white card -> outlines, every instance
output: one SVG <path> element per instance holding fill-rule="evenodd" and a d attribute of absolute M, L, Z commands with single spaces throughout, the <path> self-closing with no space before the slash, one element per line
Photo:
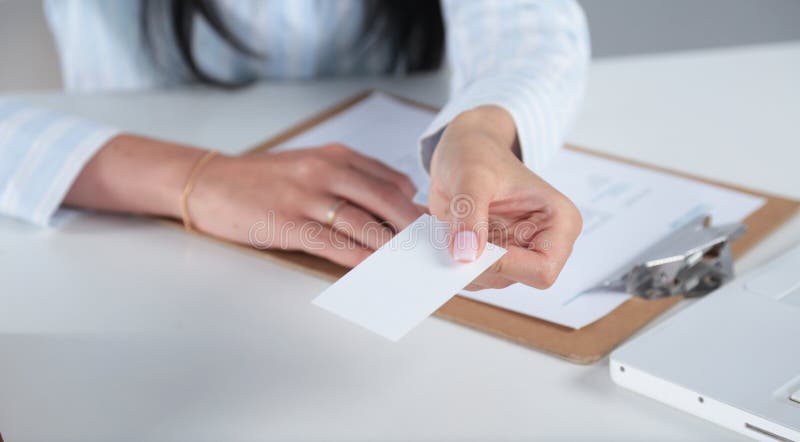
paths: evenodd
<path fill-rule="evenodd" d="M 456 262 L 451 256 L 449 249 L 449 226 L 429 215 L 423 215 L 312 301 L 316 305 L 393 341 L 398 340 L 447 301 L 506 253 L 504 248 L 489 243 L 477 261 L 469 263 Z"/>

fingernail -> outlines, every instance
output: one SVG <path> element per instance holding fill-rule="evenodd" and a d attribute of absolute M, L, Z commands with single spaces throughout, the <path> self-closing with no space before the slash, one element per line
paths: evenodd
<path fill-rule="evenodd" d="M 470 230 L 463 230 L 465 231 L 460 231 L 455 234 L 453 246 L 453 256 L 457 261 L 466 262 L 471 262 L 477 260 L 478 246 L 478 239 L 476 233 Z"/>

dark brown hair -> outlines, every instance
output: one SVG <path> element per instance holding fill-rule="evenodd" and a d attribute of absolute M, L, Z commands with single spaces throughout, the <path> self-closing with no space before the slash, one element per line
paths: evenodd
<path fill-rule="evenodd" d="M 439 0 L 364 0 L 366 12 L 361 28 L 361 43 L 368 45 L 381 39 L 388 39 L 392 48 L 391 61 L 387 67 L 387 72 L 394 72 L 401 68 L 408 72 L 435 70 L 441 65 L 444 49 L 444 28 Z M 147 45 L 151 51 L 157 46 L 152 44 L 155 16 L 152 12 L 156 3 L 167 14 L 175 44 L 183 61 L 194 79 L 202 83 L 223 87 L 238 87 L 250 82 L 232 83 L 212 76 L 200 67 L 193 52 L 192 38 L 195 19 L 200 18 L 229 45 L 241 54 L 256 58 L 266 58 L 270 54 L 260 54 L 249 47 L 232 32 L 223 20 L 214 0 L 142 0 L 141 24 Z"/>

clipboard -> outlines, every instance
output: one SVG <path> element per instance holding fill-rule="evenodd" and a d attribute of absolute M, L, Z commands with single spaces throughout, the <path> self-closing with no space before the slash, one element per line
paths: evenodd
<path fill-rule="evenodd" d="M 600 319 L 580 329 L 574 329 L 456 295 L 435 312 L 437 316 L 579 364 L 590 364 L 599 360 L 649 322 L 681 300 L 680 296 L 651 300 L 632 297 Z M 567 144 L 567 149 L 669 174 L 683 177 L 765 198 L 766 204 L 743 220 L 749 229 L 746 234 L 733 243 L 733 258 L 740 256 L 793 216 L 800 208 L 800 202 L 715 181 Z M 305 253 L 267 250 L 262 251 L 240 246 L 261 256 L 332 281 L 347 273 L 348 269 L 323 259 Z M 249 150 L 245 155 L 264 152 L 343 112 L 370 96 L 375 91 L 369 90 L 356 95 L 305 120 Z M 407 104 L 433 112 L 437 108 L 394 95 L 393 97 Z"/>

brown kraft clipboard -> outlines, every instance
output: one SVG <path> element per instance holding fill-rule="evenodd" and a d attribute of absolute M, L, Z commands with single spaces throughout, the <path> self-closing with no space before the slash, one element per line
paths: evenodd
<path fill-rule="evenodd" d="M 642 327 L 682 299 L 678 297 L 650 301 L 633 297 L 597 321 L 577 330 L 456 295 L 434 314 L 440 317 L 581 364 L 589 364 L 599 360 Z M 733 257 L 739 257 L 790 218 L 800 209 L 800 202 L 738 187 L 582 148 L 569 145 L 565 148 L 649 169 L 684 177 L 766 198 L 766 204 L 744 220 L 748 228 L 747 233 L 733 244 Z M 349 270 L 324 259 L 304 253 L 266 250 L 258 251 L 259 255 L 314 274 L 329 280 L 336 280 Z M 250 150 L 247 154 L 264 152 L 343 112 L 366 98 L 375 91 L 369 90 L 348 99 L 290 128 Z M 408 104 L 434 112 L 436 108 L 401 97 L 395 97 Z"/>

